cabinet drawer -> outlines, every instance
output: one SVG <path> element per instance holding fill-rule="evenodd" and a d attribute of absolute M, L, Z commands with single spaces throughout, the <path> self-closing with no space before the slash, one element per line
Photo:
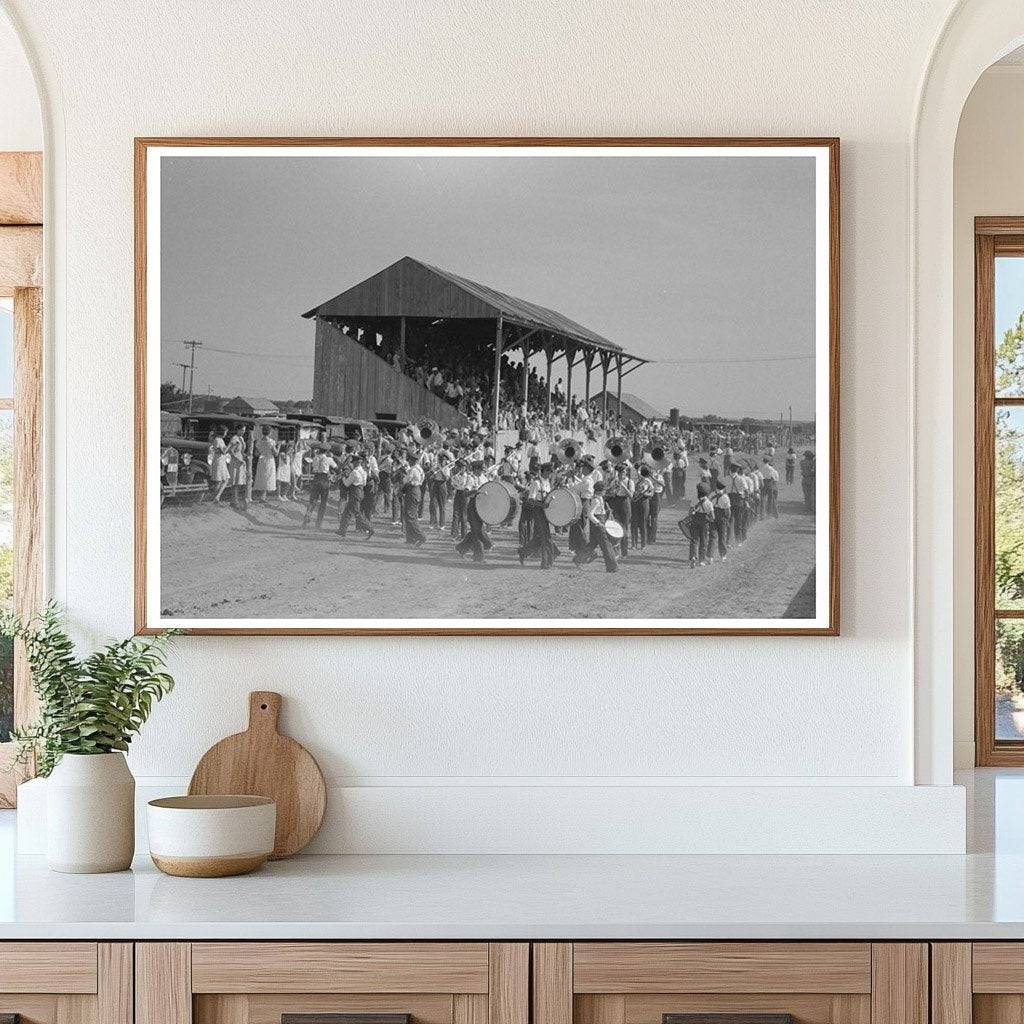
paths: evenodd
<path fill-rule="evenodd" d="M 574 947 L 573 979 L 575 993 L 658 993 L 662 992 L 753 993 L 803 992 L 808 993 L 869 993 L 871 989 L 871 948 L 869 943 L 577 943 Z"/>
<path fill-rule="evenodd" d="M 0 944 L 0 993 L 50 993 L 93 994 L 97 992 L 98 970 L 98 949 L 96 943 L 82 942 L 12 942 Z"/>
<path fill-rule="evenodd" d="M 319 1024 L 332 1015 L 360 1015 L 362 1020 L 334 1021 L 330 1024 L 389 1024 L 394 1015 L 407 1016 L 409 1024 L 529 1024 L 529 945 L 524 943 L 443 942 L 204 942 L 200 943 L 141 943 L 136 946 L 137 1024 L 282 1024 L 283 1017 L 297 1018 L 304 1024 Z"/>
<path fill-rule="evenodd" d="M 127 943 L 0 942 L 0 1018 L 10 1015 L 19 1018 L 22 1024 L 132 1024 L 133 978 L 132 945 Z"/>
<path fill-rule="evenodd" d="M 197 943 L 192 945 L 192 988 L 194 993 L 487 993 L 488 987 L 489 952 L 487 943 Z"/>
<path fill-rule="evenodd" d="M 534 1024 L 891 1024 L 928 1024 L 928 949 L 923 943 L 741 942 L 589 942 L 585 943 L 538 943 L 533 946 L 533 994 Z"/>

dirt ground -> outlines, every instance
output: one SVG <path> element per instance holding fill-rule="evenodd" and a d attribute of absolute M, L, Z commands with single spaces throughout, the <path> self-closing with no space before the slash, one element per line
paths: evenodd
<path fill-rule="evenodd" d="M 804 511 L 799 483 L 780 486 L 780 519 L 758 523 L 745 546 L 731 549 L 727 562 L 691 569 L 687 543 L 677 527 L 684 508 L 661 508 L 657 543 L 624 559 L 615 575 L 606 573 L 600 558 L 585 567 L 574 567 L 564 537 L 555 539 L 562 553 L 551 571 L 541 571 L 536 560 L 518 565 L 516 530 L 492 529 L 493 548 L 483 565 L 458 557 L 447 529 L 442 533 L 421 523 L 428 540 L 419 550 L 404 546 L 402 530 L 379 514 L 374 523 L 376 535 L 369 540 L 352 528 L 344 541 L 335 532 L 338 516 L 334 499 L 322 531 L 301 529 L 304 504 L 272 501 L 240 512 L 226 503 L 167 504 L 161 514 L 161 587 L 164 616 L 188 618 L 793 618 L 814 616 L 814 517 Z"/>

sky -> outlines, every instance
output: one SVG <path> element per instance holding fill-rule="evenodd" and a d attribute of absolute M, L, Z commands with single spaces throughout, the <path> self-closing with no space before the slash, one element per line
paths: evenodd
<path fill-rule="evenodd" d="M 300 315 L 407 255 L 556 310 L 652 362 L 627 376 L 622 386 L 664 412 L 678 407 L 684 416 L 776 417 L 792 408 L 794 419 L 814 418 L 814 163 L 811 157 L 335 157 L 164 157 L 161 181 L 161 379 L 182 384 L 183 340 L 198 339 L 196 392 L 307 400 L 312 394 L 314 326 Z M 565 363 L 556 363 L 553 377 L 565 376 Z M 600 374 L 594 375 L 591 391 L 600 391 Z M 573 377 L 582 389 L 582 368 Z"/>
<path fill-rule="evenodd" d="M 998 257 L 995 262 L 995 336 L 997 344 L 1001 340 L 1006 331 L 1014 326 L 1024 307 L 1024 259 L 1017 257 Z"/>

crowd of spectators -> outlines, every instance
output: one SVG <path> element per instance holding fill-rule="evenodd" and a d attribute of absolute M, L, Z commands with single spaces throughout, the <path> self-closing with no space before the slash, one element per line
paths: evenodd
<path fill-rule="evenodd" d="M 523 385 L 522 364 L 512 364 L 507 356 L 502 356 L 498 417 L 498 429 L 526 431 L 544 440 L 552 429 L 588 430 L 591 424 L 590 413 L 582 399 L 574 395 L 568 409 L 563 381 L 560 377 L 552 384 L 550 418 L 547 406 L 547 380 L 534 366 L 529 370 L 525 396 Z M 464 361 L 449 363 L 437 359 L 417 360 L 407 355 L 404 359 L 396 350 L 390 360 L 394 366 L 464 414 L 476 428 L 489 423 L 493 420 L 493 373 L 481 365 Z"/>

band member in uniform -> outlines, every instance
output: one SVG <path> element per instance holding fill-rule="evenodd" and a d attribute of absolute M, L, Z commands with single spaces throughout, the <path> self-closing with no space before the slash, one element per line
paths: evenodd
<path fill-rule="evenodd" d="M 447 451 L 441 451 L 437 455 L 428 474 L 429 500 L 429 518 L 430 526 L 441 530 L 445 528 L 447 502 L 448 498 L 448 484 L 450 477 L 450 470 Z"/>
<path fill-rule="evenodd" d="M 714 520 L 718 551 L 721 561 L 726 561 L 728 552 L 728 542 L 731 518 L 731 502 L 724 485 L 721 485 L 709 498 L 714 509 Z M 711 552 L 709 547 L 709 561 L 711 556 Z"/>
<path fill-rule="evenodd" d="M 704 484 L 710 494 L 712 476 L 709 467 L 708 460 L 701 456 L 698 461 L 699 467 L 698 478 L 698 482 Z"/>
<path fill-rule="evenodd" d="M 395 464 L 394 451 L 389 449 L 382 452 L 378 467 L 378 477 L 379 491 L 384 518 L 391 516 L 392 511 L 392 476 Z"/>
<path fill-rule="evenodd" d="M 326 444 L 316 444 L 313 449 L 311 464 L 312 477 L 309 490 L 309 500 L 302 526 L 307 527 L 316 508 L 316 529 L 321 529 L 332 484 L 332 474 L 338 469 L 337 464 L 328 452 Z"/>
<path fill-rule="evenodd" d="M 764 502 L 763 497 L 762 478 L 756 462 L 748 463 L 748 468 L 745 475 L 752 485 L 753 503 L 753 509 L 752 520 L 759 522 L 764 519 L 763 508 Z"/>
<path fill-rule="evenodd" d="M 763 486 L 765 490 L 766 508 L 766 515 L 778 519 L 779 515 L 778 508 L 778 496 L 779 474 L 769 457 L 765 457 L 762 470 L 763 478 Z"/>
<path fill-rule="evenodd" d="M 550 526 L 546 513 L 546 500 L 551 491 L 551 463 L 544 463 L 537 472 L 529 472 L 527 487 L 523 502 L 523 518 L 529 517 L 531 521 L 529 541 L 519 547 L 518 556 L 522 565 L 528 557 L 539 553 L 541 561 L 541 569 L 550 569 L 559 552 L 552 540 Z"/>
<path fill-rule="evenodd" d="M 730 475 L 728 487 L 731 509 L 731 524 L 733 536 L 738 546 L 742 546 L 745 542 L 747 537 L 747 482 L 738 464 L 734 463 L 730 466 Z"/>
<path fill-rule="evenodd" d="M 617 571 L 618 566 L 612 543 L 604 527 L 609 514 L 603 498 L 604 484 L 599 480 L 594 486 L 594 492 L 588 511 L 589 539 L 585 548 L 577 554 L 574 560 L 575 564 L 582 565 L 594 560 L 599 549 L 603 557 L 606 572 L 612 573 Z"/>
<path fill-rule="evenodd" d="M 640 551 L 644 550 L 648 542 L 648 530 L 651 499 L 654 494 L 654 487 L 649 467 L 641 466 L 639 473 L 639 478 L 636 480 L 630 519 L 632 545 L 635 550 L 639 545 Z"/>
<path fill-rule="evenodd" d="M 688 462 L 688 458 L 685 451 L 677 448 L 673 455 L 671 466 L 672 488 L 672 504 L 675 508 L 684 500 Z"/>
<path fill-rule="evenodd" d="M 456 551 L 462 556 L 471 551 L 474 562 L 484 562 L 485 554 L 493 546 L 486 527 L 476 509 L 476 491 L 487 480 L 483 465 L 478 462 L 473 464 L 473 472 L 474 482 L 467 506 L 468 532 L 467 536 L 456 545 Z"/>
<path fill-rule="evenodd" d="M 578 494 L 583 508 L 580 518 L 569 525 L 568 532 L 568 547 L 575 555 L 584 550 L 588 542 L 586 533 L 587 513 L 590 497 L 584 497 L 585 493 L 592 497 L 593 491 L 593 483 L 586 480 L 581 469 L 576 463 L 571 463 L 562 485 Z"/>
<path fill-rule="evenodd" d="M 691 533 L 689 555 L 691 568 L 707 565 L 710 558 L 710 525 L 714 518 L 714 508 L 708 496 L 708 490 L 705 484 L 699 484 L 697 488 L 697 496 L 696 503 L 690 508 L 690 529 Z"/>
<path fill-rule="evenodd" d="M 371 520 L 376 511 L 377 501 L 380 488 L 380 473 L 378 461 L 372 449 L 367 445 L 364 455 L 364 467 L 367 477 L 362 505 L 362 511 L 365 519 Z"/>
<path fill-rule="evenodd" d="M 357 527 L 366 531 L 367 540 L 374 535 L 374 530 L 370 522 L 363 513 L 363 505 L 367 476 L 364 457 L 356 454 L 351 460 L 348 470 L 342 478 L 342 483 L 347 490 L 345 504 L 340 517 L 337 533 L 343 539 L 346 535 L 350 519 L 354 518 Z"/>
<path fill-rule="evenodd" d="M 464 539 L 468 530 L 468 505 L 473 479 L 465 459 L 458 459 L 455 464 L 454 472 L 450 478 L 450 482 L 454 490 L 451 529 L 451 538 L 458 540 Z"/>
<path fill-rule="evenodd" d="M 605 487 L 604 498 L 614 517 L 623 528 L 623 536 L 619 542 L 621 559 L 628 557 L 631 529 L 631 507 L 634 491 L 634 483 L 629 474 L 629 467 L 624 463 L 619 463 L 615 468 L 614 475 Z"/>
<path fill-rule="evenodd" d="M 724 467 L 721 471 L 718 463 L 712 459 L 709 466 L 709 470 L 710 478 L 708 482 L 709 493 L 717 489 L 720 485 L 720 479 L 724 474 Z M 722 449 L 715 449 L 714 456 L 723 456 Z M 721 466 L 725 467 L 724 458 Z"/>
<path fill-rule="evenodd" d="M 767 491 L 765 485 L 765 475 L 760 467 L 755 461 L 752 467 L 752 474 L 756 482 L 758 499 L 758 520 L 762 521 L 766 518 L 767 498 Z"/>
<path fill-rule="evenodd" d="M 647 542 L 653 544 L 657 542 L 657 531 L 660 508 L 665 488 L 663 471 L 655 467 L 651 472 L 651 478 L 653 489 L 649 504 L 647 532 Z"/>
<path fill-rule="evenodd" d="M 425 478 L 424 471 L 415 452 L 410 451 L 407 456 L 407 464 L 402 483 L 402 510 L 406 544 L 418 547 L 423 545 L 426 539 L 418 525 L 418 515 Z"/>

